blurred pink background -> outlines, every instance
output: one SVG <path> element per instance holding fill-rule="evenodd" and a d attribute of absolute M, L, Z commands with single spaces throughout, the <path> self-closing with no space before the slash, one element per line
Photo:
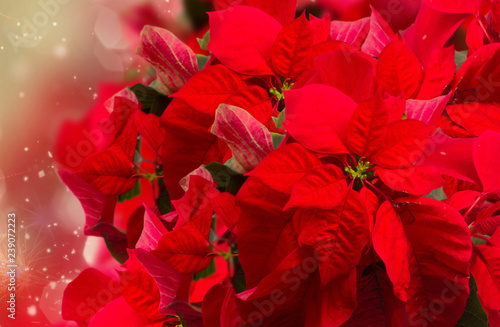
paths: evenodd
<path fill-rule="evenodd" d="M 84 215 L 78 201 L 58 179 L 53 153 L 53 146 L 59 127 L 64 120 L 80 120 L 98 100 L 99 85 L 104 82 L 121 83 L 137 76 L 142 63 L 134 54 L 141 21 L 152 20 L 166 27 L 172 27 L 180 34 L 187 33 L 187 25 L 180 16 L 180 0 L 155 1 L 149 8 L 143 1 L 122 0 L 118 1 L 102 0 L 80 1 L 76 0 L 0 1 L 0 91 L 2 102 L 0 106 L 0 229 L 0 300 L 0 326 L 73 326 L 68 322 L 63 322 L 60 317 L 62 293 L 67 284 L 88 266 L 116 265 L 107 253 L 101 239 L 82 235 Z M 14 211 L 17 217 L 16 226 L 17 285 L 16 320 L 7 319 L 6 300 L 8 293 L 6 288 L 7 214 Z"/>

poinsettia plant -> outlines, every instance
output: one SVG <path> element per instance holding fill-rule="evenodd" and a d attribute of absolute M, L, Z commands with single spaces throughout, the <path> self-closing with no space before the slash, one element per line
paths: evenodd
<path fill-rule="evenodd" d="M 168 30 L 146 25 L 136 52 L 156 70 L 156 79 L 149 85 L 137 84 L 123 89 L 102 105 L 107 109 L 91 135 L 98 141 L 80 164 L 60 170 L 60 178 L 79 199 L 86 214 L 84 234 L 103 237 L 111 253 L 121 264 L 114 275 L 91 268 L 83 271 L 64 291 L 62 317 L 84 326 L 196 326 L 217 327 L 254 326 L 500 326 L 500 66 L 500 6 L 498 0 L 466 1 L 424 0 L 413 24 L 404 31 L 392 30 L 384 16 L 372 7 L 371 16 L 348 22 L 297 12 L 297 0 L 217 1 L 217 10 L 209 13 L 209 31 L 198 43 L 209 56 L 197 54 Z M 455 51 L 449 39 L 464 22 L 468 23 L 466 52 Z"/>

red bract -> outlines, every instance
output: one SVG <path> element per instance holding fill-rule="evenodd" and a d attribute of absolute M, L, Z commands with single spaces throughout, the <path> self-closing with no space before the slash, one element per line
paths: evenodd
<path fill-rule="evenodd" d="M 355 47 L 359 48 L 367 36 L 370 29 L 370 18 L 363 18 L 354 22 L 335 21 L 331 22 L 331 36 L 333 40 L 341 41 L 351 45 Z"/>
<path fill-rule="evenodd" d="M 284 25 L 277 37 L 276 41 L 273 46 L 272 57 L 272 64 L 274 69 L 278 75 L 295 80 L 307 69 L 312 46 L 314 42 L 314 34 L 311 26 L 303 13 L 297 20 Z"/>
<path fill-rule="evenodd" d="M 379 210 L 373 234 L 373 243 L 375 249 L 385 263 L 396 294 L 400 300 L 407 302 L 407 313 L 410 321 L 429 320 L 442 324 L 450 322 L 454 324 L 461 317 L 469 292 L 468 271 L 472 245 L 467 226 L 458 212 L 437 201 L 424 198 L 400 199 L 395 203 L 396 207 L 388 202 L 384 203 Z M 429 307 L 432 301 L 441 300 L 445 290 L 455 293 L 454 302 L 448 304 L 440 315 L 433 314 Z M 453 239 L 442 239 L 438 238 L 443 228 L 455 235 Z M 435 256 L 444 256 L 436 259 Z"/>
<path fill-rule="evenodd" d="M 380 82 L 380 89 L 394 96 L 404 93 L 406 98 L 413 98 L 418 94 L 424 75 L 421 65 L 417 57 L 413 54 L 411 50 L 400 42 L 396 40 L 388 44 L 381 53 L 377 67 L 377 75 Z"/>
<path fill-rule="evenodd" d="M 157 249 L 153 251 L 154 255 L 159 257 L 171 266 L 178 272 L 186 274 L 192 274 L 203 270 L 208 267 L 212 258 L 208 257 L 211 252 L 206 241 L 195 226 L 191 223 L 176 230 L 166 234 L 159 240 Z"/>
<path fill-rule="evenodd" d="M 209 48 L 220 61 L 229 68 L 242 74 L 257 75 L 273 75 L 271 67 L 272 47 L 282 27 L 280 23 L 264 12 L 256 8 L 244 6 L 237 6 L 223 11 L 210 13 L 211 40 Z"/>
<path fill-rule="evenodd" d="M 347 182 L 341 169 L 334 165 L 326 164 L 314 168 L 302 178 L 297 181 L 292 190 L 290 200 L 285 207 L 285 210 L 292 207 L 314 208 L 327 209 L 332 209 L 338 206 L 344 198 L 347 192 Z"/>
<path fill-rule="evenodd" d="M 167 264 L 146 251 L 139 249 L 134 250 L 134 255 L 150 276 L 145 275 L 144 278 L 150 279 L 152 277 L 156 285 L 151 286 L 152 290 L 150 288 L 151 293 L 155 294 L 157 288 L 159 292 L 159 302 L 155 296 L 154 304 L 157 305 L 158 313 L 163 315 L 173 313 L 173 310 L 169 310 L 168 306 L 174 302 L 178 298 L 182 300 L 183 298 L 183 280 L 187 280 L 180 273 Z M 126 279 L 131 276 L 124 275 L 125 282 L 131 282 Z M 137 301 L 139 304 L 144 300 L 145 296 Z M 152 308 L 150 312 L 157 312 L 156 308 Z"/>
<path fill-rule="evenodd" d="M 122 291 L 122 295 L 126 302 L 136 311 L 140 314 L 151 319 L 161 319 L 162 317 L 158 311 L 160 300 L 160 293 L 153 278 L 138 260 L 134 254 L 130 252 L 128 261 L 117 271 L 120 278 L 121 287 Z"/>
<path fill-rule="evenodd" d="M 374 63 L 368 56 L 352 51 L 343 49 L 336 51 L 332 51 L 316 56 L 315 63 L 316 68 L 315 73 L 312 78 L 306 84 L 324 84 L 336 88 L 353 99 L 354 101 L 358 102 L 365 99 L 370 95 L 372 88 L 372 83 L 374 71 Z"/>
<path fill-rule="evenodd" d="M 220 147 L 215 136 L 209 133 L 210 127 L 213 123 L 215 112 L 219 104 L 228 99 L 235 91 L 246 84 L 237 75 L 221 65 L 215 65 L 197 73 L 181 91 L 174 95 L 176 97 L 162 115 L 161 122 L 165 132 L 163 155 L 171 159 L 163 162 L 163 170 L 170 173 L 164 177 L 171 196 L 175 199 L 183 194 L 178 185 L 179 180 L 191 171 L 197 168 L 201 164 L 207 164 L 213 161 L 221 160 L 224 155 L 224 149 Z"/>
<path fill-rule="evenodd" d="M 131 190 L 134 186 L 136 182 L 136 173 L 131 162 L 119 147 L 114 146 L 90 156 L 85 162 L 81 171 L 77 172 L 78 176 L 95 186 L 98 190 L 107 195 L 118 195 L 123 194 Z"/>
<path fill-rule="evenodd" d="M 153 65 L 157 72 L 159 81 L 158 84 L 159 89 L 166 94 L 170 94 L 180 89 L 198 70 L 196 57 L 193 51 L 169 31 L 157 27 L 149 26 L 145 26 L 141 33 L 141 42 L 137 50 L 137 54 L 141 56 Z"/>
<path fill-rule="evenodd" d="M 287 104 L 286 118 L 284 127 L 296 140 L 307 148 L 322 153 L 333 153 L 346 152 L 345 141 L 347 134 L 347 124 L 357 104 L 352 99 L 335 88 L 325 85 L 312 84 L 297 90 L 287 91 L 285 103 Z"/>
<path fill-rule="evenodd" d="M 500 276 L 499 272 L 500 256 L 500 247 L 481 245 L 473 248 L 475 255 L 471 263 L 471 272 L 476 277 L 478 285 L 479 295 L 484 306 L 490 310 L 495 311 L 500 310 Z"/>
<path fill-rule="evenodd" d="M 362 51 L 374 57 L 378 57 L 387 44 L 388 44 L 398 36 L 394 33 L 391 29 L 387 23 L 379 13 L 372 7 L 372 12 L 370 17 L 369 32 L 367 36 L 365 41 L 362 46 Z"/>
<path fill-rule="evenodd" d="M 161 149 L 164 139 L 164 131 L 160 127 L 160 118 L 153 114 L 147 114 L 141 111 L 136 111 L 135 120 L 139 134 L 140 134 L 152 149 L 152 150 L 161 155 Z"/>
<path fill-rule="evenodd" d="M 60 178 L 79 200 L 85 212 L 85 218 L 84 234 L 87 235 L 99 236 L 101 234 L 92 230 L 92 227 L 101 222 L 113 223 L 113 218 L 116 202 L 116 197 L 112 196 L 107 196 L 85 181 L 73 173 L 68 171 L 63 170 L 59 172 Z"/>
<path fill-rule="evenodd" d="M 234 170 L 243 173 L 255 168 L 264 157 L 273 150 L 272 138 L 271 134 L 264 125 L 259 122 L 243 109 L 233 106 L 222 104 L 217 110 L 214 124 L 212 126 L 211 132 L 227 143 L 233 154 L 233 161 L 231 165 Z"/>
<path fill-rule="evenodd" d="M 197 56 L 197 68 L 193 51 L 167 31 L 146 26 L 138 51 L 156 68 L 158 80 L 150 86 L 137 85 L 114 96 L 107 104 L 114 133 L 74 172 L 62 171 L 59 176 L 79 199 L 86 214 L 85 234 L 105 237 L 108 248 L 122 265 L 118 270 L 122 286 L 105 302 L 83 316 L 72 307 L 83 297 L 95 296 L 95 288 L 113 280 L 94 270 L 84 271 L 67 289 L 63 302 L 64 317 L 91 326 L 110 324 L 113 319 L 123 326 L 178 326 L 190 327 L 279 326 L 497 326 L 500 321 L 500 162 L 499 91 L 498 1 L 423 1 L 414 23 L 405 31 L 392 30 L 387 19 L 400 20 L 396 13 L 372 9 L 370 17 L 356 16 L 357 21 L 330 21 L 329 14 L 319 18 L 295 11 L 295 0 L 213 1 L 216 11 L 209 12 L 210 30 L 199 45 L 212 51 L 208 57 Z M 450 38 L 468 17 L 467 54 L 456 52 L 458 34 Z M 116 208 L 127 208 L 123 214 L 128 218 L 126 233 L 112 223 L 115 203 L 124 201 Z M 83 282 L 96 282 L 86 291 L 77 290 Z"/>

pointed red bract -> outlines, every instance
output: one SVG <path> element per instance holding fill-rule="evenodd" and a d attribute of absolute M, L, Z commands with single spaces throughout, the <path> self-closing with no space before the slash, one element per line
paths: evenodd
<path fill-rule="evenodd" d="M 255 287 L 262 278 L 274 270 L 288 254 L 297 248 L 297 237 L 292 224 L 292 213 L 283 212 L 283 208 L 288 200 L 288 196 L 272 190 L 263 184 L 255 177 L 250 177 L 245 183 L 236 196 L 237 205 L 241 208 L 241 214 L 238 224 L 238 239 L 239 259 L 244 270 L 247 289 Z"/>
<path fill-rule="evenodd" d="M 237 227 L 238 221 L 240 214 L 240 207 L 236 206 L 235 199 L 234 195 L 226 192 L 220 192 L 214 188 L 210 197 L 211 204 L 215 213 L 217 217 L 221 219 L 225 226 L 231 231 L 237 235 Z"/>
<path fill-rule="evenodd" d="M 407 168 L 415 163 L 420 157 L 428 143 L 429 127 L 420 121 L 407 119 L 395 122 L 389 125 L 387 129 L 386 138 L 380 150 L 375 157 L 375 161 L 378 167 L 392 169 Z"/>
<path fill-rule="evenodd" d="M 341 41 L 351 45 L 354 47 L 359 48 L 365 39 L 368 34 L 370 30 L 370 18 L 366 17 L 359 20 L 354 21 L 350 22 L 342 21 L 332 21 L 330 33 L 332 40 Z"/>
<path fill-rule="evenodd" d="M 397 37 L 382 16 L 371 6 L 372 12 L 370 17 L 369 30 L 368 34 L 365 41 L 362 46 L 362 51 L 370 55 L 375 57 L 379 57 L 383 49 L 391 42 Z"/>
<path fill-rule="evenodd" d="M 444 91 L 453 78 L 456 70 L 455 57 L 455 52 L 452 46 L 445 48 L 438 48 L 432 53 L 427 63 L 424 67 L 424 76 L 421 87 L 416 98 L 424 100 L 429 100 L 442 95 Z"/>
<path fill-rule="evenodd" d="M 163 260 L 179 273 L 188 274 L 194 274 L 207 268 L 212 258 L 208 256 L 211 252 L 207 241 L 198 230 L 193 223 L 191 223 L 164 235 L 160 240 L 158 244 L 158 248 L 151 253 Z"/>
<path fill-rule="evenodd" d="M 435 50 L 442 48 L 460 25 L 470 14 L 451 14 L 438 11 L 430 7 L 431 1 L 423 1 L 416 19 L 415 23 L 404 32 L 404 43 L 413 51 L 425 68 L 428 64 Z"/>
<path fill-rule="evenodd" d="M 167 30 L 157 27 L 146 25 L 141 32 L 141 38 L 137 53 L 153 65 L 156 70 L 159 81 L 157 85 L 162 92 L 168 95 L 178 90 L 198 71 L 198 67 L 196 57 L 193 51 L 185 44 L 177 38 L 174 34 Z"/>
<path fill-rule="evenodd" d="M 334 165 L 326 164 L 314 168 L 297 182 L 293 188 L 291 193 L 290 200 L 287 204 L 284 209 L 296 207 L 305 208 L 332 209 L 342 203 L 347 192 L 347 184 L 346 179 L 341 169 Z"/>
<path fill-rule="evenodd" d="M 181 199 L 172 201 L 173 206 L 175 207 L 179 215 L 179 219 L 175 227 L 176 230 L 182 228 L 187 225 L 191 225 L 196 228 L 203 238 L 208 239 L 210 228 L 212 221 L 212 209 L 210 202 L 209 196 L 213 187 L 213 180 L 208 180 L 198 175 L 190 175 L 187 183 L 188 187 L 187 191 Z"/>
<path fill-rule="evenodd" d="M 188 106 L 178 99 L 174 99 L 163 115 L 161 121 L 165 134 L 164 142 L 162 150 L 162 157 L 169 159 L 163 161 L 164 180 L 170 195 L 173 199 L 179 199 L 185 193 L 178 183 L 182 178 L 202 164 L 207 164 L 214 161 L 219 161 L 224 157 L 225 149 L 220 147 L 216 136 L 208 132 L 213 121 L 214 117 L 200 112 Z"/>
<path fill-rule="evenodd" d="M 154 279 L 144 267 L 136 258 L 133 251 L 128 250 L 129 259 L 117 270 L 120 280 L 122 295 L 125 300 L 135 311 L 144 316 L 151 319 L 158 319 L 163 317 L 158 311 L 160 302 L 160 293 Z"/>
<path fill-rule="evenodd" d="M 58 174 L 63 182 L 79 200 L 85 213 L 85 225 L 83 230 L 85 235 L 92 236 L 100 236 L 100 234 L 91 228 L 100 222 L 113 223 L 114 213 L 116 202 L 116 196 L 107 196 L 85 181 L 72 172 L 65 170 L 58 171 Z"/>
<path fill-rule="evenodd" d="M 286 116 L 283 127 L 302 145 L 311 150 L 322 153 L 336 153 L 347 152 L 345 143 L 347 136 L 347 126 L 352 114 L 356 107 L 356 103 L 349 97 L 337 89 L 326 85 L 312 84 L 299 89 L 285 92 Z"/>
<path fill-rule="evenodd" d="M 296 182 L 306 175 L 315 167 L 321 164 L 320 160 L 311 152 L 298 144 L 290 144 L 282 147 L 273 152 L 262 161 L 260 165 L 246 175 L 257 177 L 266 187 L 281 193 L 290 193 Z"/>
<path fill-rule="evenodd" d="M 350 271 L 358 264 L 364 247 L 368 242 L 370 235 L 370 221 L 366 209 L 360 196 L 355 190 L 349 190 L 340 205 L 329 211 L 323 210 L 317 210 L 313 211 L 300 209 L 294 216 L 294 222 L 295 228 L 299 233 L 298 243 L 302 246 L 306 245 L 313 247 L 319 259 L 318 264 L 321 280 L 321 287 L 326 286 L 329 282 L 346 274 Z"/>
<path fill-rule="evenodd" d="M 379 151 L 386 137 L 387 130 L 389 119 L 389 109 L 378 95 L 360 103 L 354 112 L 349 122 L 347 138 L 350 150 L 361 157 L 370 158 Z"/>
<path fill-rule="evenodd" d="M 412 119 L 418 120 L 426 124 L 431 126 L 436 125 L 439 118 L 443 112 L 450 98 L 451 94 L 447 95 L 438 97 L 430 100 L 410 100 L 412 99 L 406 101 L 406 114 L 407 118 Z"/>
<path fill-rule="evenodd" d="M 332 86 L 351 98 L 357 103 L 368 98 L 372 89 L 373 75 L 374 68 L 373 63 L 366 56 L 359 53 L 347 50 L 338 50 L 325 53 L 316 57 L 315 62 L 317 69 L 317 74 L 310 79 L 308 84 L 322 84 Z"/>
<path fill-rule="evenodd" d="M 251 85 L 253 86 L 242 87 L 240 88 L 228 98 L 224 102 L 225 104 L 239 107 L 244 109 L 249 112 L 252 116 L 264 125 L 269 126 L 272 122 L 271 117 L 273 113 L 273 110 L 271 102 L 271 98 L 266 90 L 259 86 Z"/>
<path fill-rule="evenodd" d="M 309 14 L 309 23 L 313 31 L 314 43 L 315 45 L 326 41 L 330 39 L 330 32 L 331 26 L 330 17 L 328 13 L 322 18 L 317 18 Z"/>
<path fill-rule="evenodd" d="M 496 102 L 500 101 L 500 88 L 497 81 L 500 80 L 500 67 L 498 63 L 500 59 L 500 43 L 496 43 L 483 46 L 465 61 L 456 74 L 452 86 L 452 90 L 456 90 L 456 94 L 465 102 Z M 471 93 L 469 90 L 476 90 Z"/>
<path fill-rule="evenodd" d="M 500 132 L 500 103 L 498 102 L 487 103 L 473 102 L 469 102 L 467 103 L 455 104 L 447 106 L 446 111 L 452 120 L 466 129 L 466 130 L 475 135 L 480 135 L 487 131 Z"/>
<path fill-rule="evenodd" d="M 401 168 L 396 170 L 392 169 L 377 169 L 377 174 L 384 183 L 385 185 L 394 190 L 409 193 L 415 195 L 424 195 L 428 194 L 433 190 L 443 186 L 445 183 L 438 169 L 431 167 L 425 167 L 413 166 L 406 168 Z"/>
<path fill-rule="evenodd" d="M 399 41 L 395 40 L 386 46 L 381 52 L 377 67 L 377 76 L 382 90 L 394 96 L 398 96 L 404 93 L 406 99 L 413 98 L 417 95 L 420 89 L 424 74 L 421 64 L 417 58 L 410 49 Z"/>
<path fill-rule="evenodd" d="M 233 161 L 230 167 L 241 173 L 245 173 L 253 169 L 261 162 L 263 158 L 273 150 L 272 136 L 265 126 L 260 123 L 245 110 L 235 106 L 221 104 L 217 110 L 215 116 L 215 121 L 211 128 L 211 132 L 227 143 L 233 154 Z"/>
<path fill-rule="evenodd" d="M 154 280 L 159 293 L 159 306 L 158 310 L 160 314 L 168 314 L 172 312 L 166 307 L 174 302 L 176 298 L 182 294 L 184 290 L 180 289 L 182 281 L 182 276 L 170 266 L 145 250 L 141 249 L 135 249 L 133 252 L 137 260 L 152 277 Z M 124 275 L 124 278 L 126 282 L 130 276 Z"/>
<path fill-rule="evenodd" d="M 213 12 L 209 13 L 211 38 L 208 47 L 211 52 L 227 67 L 242 74 L 255 75 L 272 75 L 271 63 L 272 49 L 274 43 L 282 27 L 282 25 L 272 17 L 260 10 L 252 7 L 242 6 L 236 6 L 223 11 Z"/>
<path fill-rule="evenodd" d="M 88 182 L 105 195 L 121 195 L 131 190 L 137 181 L 137 174 L 133 167 L 133 163 L 127 157 L 119 147 L 115 145 L 102 151 L 88 157 L 81 170 L 76 174 L 81 178 Z"/>
<path fill-rule="evenodd" d="M 239 88 L 246 85 L 238 75 L 222 65 L 217 65 L 208 67 L 194 75 L 179 91 L 171 96 L 181 99 L 189 106 L 204 114 L 213 115 L 215 109 Z"/>
<path fill-rule="evenodd" d="M 147 114 L 140 110 L 136 110 L 135 122 L 139 133 L 152 149 L 154 151 L 159 153 L 164 139 L 164 135 L 163 131 L 160 126 L 160 118 L 153 114 Z"/>
<path fill-rule="evenodd" d="M 272 57 L 272 66 L 279 76 L 296 80 L 307 68 L 310 60 L 311 50 L 314 40 L 313 30 L 306 18 L 304 14 L 292 22 L 284 25 L 277 37 L 276 41 L 273 46 Z"/>
<path fill-rule="evenodd" d="M 110 131 L 111 130 L 114 135 L 107 147 L 111 147 L 118 146 L 128 158 L 133 161 L 136 148 L 138 130 L 135 121 L 135 113 L 142 108 L 135 95 L 131 90 L 126 88 L 122 90 L 109 99 L 103 105 L 111 112 L 109 118 L 101 123 L 101 128 L 106 131 Z"/>
<path fill-rule="evenodd" d="M 437 133 L 430 137 L 427 147 L 424 151 L 425 155 L 421 156 L 416 165 L 426 167 L 433 167 L 439 170 L 441 174 L 451 176 L 469 182 L 480 183 L 472 158 L 474 139 L 469 138 L 463 139 L 453 139 L 441 133 Z"/>
<path fill-rule="evenodd" d="M 469 233 L 468 227 L 463 218 L 456 210 L 438 201 L 422 197 L 395 200 L 396 209 L 389 201 L 383 203 L 377 215 L 375 228 L 373 232 L 373 246 L 386 265 L 387 272 L 392 282 L 396 296 L 403 301 L 407 301 L 407 310 L 410 323 L 422 320 L 427 321 L 431 320 L 435 324 L 456 324 L 463 312 L 469 293 L 469 262 L 472 250 L 472 244 Z M 433 302 L 442 301 L 444 292 L 455 295 L 455 300 L 443 307 L 439 314 L 430 309 Z M 442 237 L 443 229 L 454 238 Z"/>
<path fill-rule="evenodd" d="M 156 248 L 161 237 L 168 232 L 166 228 L 161 221 L 149 207 L 145 206 L 143 207 L 145 208 L 143 229 L 140 237 L 135 247 L 136 248 L 143 249 L 148 251 L 152 250 Z"/>

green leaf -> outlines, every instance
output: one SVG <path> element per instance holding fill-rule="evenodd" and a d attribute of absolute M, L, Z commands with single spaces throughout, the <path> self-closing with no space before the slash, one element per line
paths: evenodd
<path fill-rule="evenodd" d="M 166 214 L 171 212 L 172 210 L 170 197 L 165 185 L 163 179 L 159 178 L 161 179 L 157 179 L 158 185 L 158 187 L 160 191 L 160 196 L 158 197 L 157 204 L 159 209 L 162 214 Z"/>
<path fill-rule="evenodd" d="M 198 281 L 201 279 L 208 277 L 216 272 L 215 260 L 213 258 L 209 266 L 204 270 L 200 272 L 193 275 L 193 281 Z"/>
<path fill-rule="evenodd" d="M 242 187 L 244 183 L 247 179 L 249 177 L 241 175 L 236 175 L 238 176 L 232 176 L 226 188 L 225 187 L 225 191 L 233 195 L 236 195 L 241 187 Z"/>
<path fill-rule="evenodd" d="M 163 94 L 158 86 L 158 79 L 156 79 L 148 86 L 150 87 L 156 91 L 161 94 Z"/>
<path fill-rule="evenodd" d="M 127 200 L 129 200 L 139 195 L 141 191 L 140 183 L 140 179 L 138 179 L 136 183 L 132 189 L 128 192 L 124 194 L 118 196 L 118 197 L 117 201 L 121 203 Z"/>
<path fill-rule="evenodd" d="M 108 249 L 111 254 L 118 262 L 122 264 L 127 261 L 129 257 L 127 252 L 128 244 L 127 236 L 125 231 L 109 223 L 105 222 L 101 222 L 93 226 L 91 229 L 100 232 L 105 242 Z"/>
<path fill-rule="evenodd" d="M 148 86 L 141 84 L 136 84 L 130 88 L 131 90 L 136 96 L 138 100 L 143 106 L 142 110 L 147 113 L 151 113 L 161 117 L 161 116 L 166 108 L 170 103 L 173 99 L 157 91 L 154 87 Z"/>
<path fill-rule="evenodd" d="M 443 187 L 442 187 L 432 191 L 428 194 L 423 197 L 425 197 L 437 200 L 439 201 L 446 200 L 447 198 L 446 194 L 444 192 Z"/>
<path fill-rule="evenodd" d="M 245 181 L 246 181 L 247 177 L 233 170 L 227 165 L 216 162 L 212 162 L 204 167 L 211 173 L 213 179 L 218 183 L 219 188 L 223 188 L 225 191 L 234 195 L 237 193 Z M 231 158 L 228 162 L 233 159 Z"/>
<path fill-rule="evenodd" d="M 282 110 L 278 116 L 279 117 L 272 117 L 273 120 L 277 128 L 282 128 L 285 118 L 285 110 Z"/>
<path fill-rule="evenodd" d="M 231 177 L 242 175 L 225 165 L 217 162 L 213 162 L 205 166 L 205 168 L 209 171 L 212 176 L 213 180 L 217 182 L 219 187 L 224 188 L 226 188 L 230 181 Z"/>
<path fill-rule="evenodd" d="M 208 56 L 197 54 L 196 55 L 197 60 L 198 68 L 200 71 L 204 68 L 210 57 Z"/>
<path fill-rule="evenodd" d="M 487 315 L 482 307 L 478 297 L 478 292 L 477 285 L 473 276 L 471 274 L 469 283 L 470 289 L 470 294 L 467 300 L 466 307 L 464 312 L 462 316 L 456 325 L 457 327 L 461 326 L 466 327 L 488 327 L 488 319 Z"/>
<path fill-rule="evenodd" d="M 238 258 L 234 256 L 233 261 L 235 269 L 235 273 L 232 281 L 235 289 L 236 293 L 240 293 L 246 290 L 246 280 L 243 269 L 242 268 Z"/>
<path fill-rule="evenodd" d="M 273 145 L 274 149 L 277 149 L 279 145 L 280 145 L 283 140 L 285 136 L 285 135 L 274 133 L 272 133 L 272 137 Z"/>
<path fill-rule="evenodd" d="M 208 47 L 207 49 L 208 44 L 210 41 L 210 30 L 208 30 L 203 37 L 204 38 L 197 38 L 197 40 L 201 49 L 203 50 L 207 50 L 208 52 Z"/>
<path fill-rule="evenodd" d="M 488 243 L 485 239 L 477 237 L 474 237 L 473 235 L 472 239 L 472 243 L 477 246 L 479 245 L 483 245 Z M 482 235 L 486 238 L 489 238 L 489 236 L 487 235 Z"/>
<path fill-rule="evenodd" d="M 459 68 L 460 68 L 467 58 L 468 49 L 463 51 L 455 51 L 455 61 L 457 72 Z"/>

